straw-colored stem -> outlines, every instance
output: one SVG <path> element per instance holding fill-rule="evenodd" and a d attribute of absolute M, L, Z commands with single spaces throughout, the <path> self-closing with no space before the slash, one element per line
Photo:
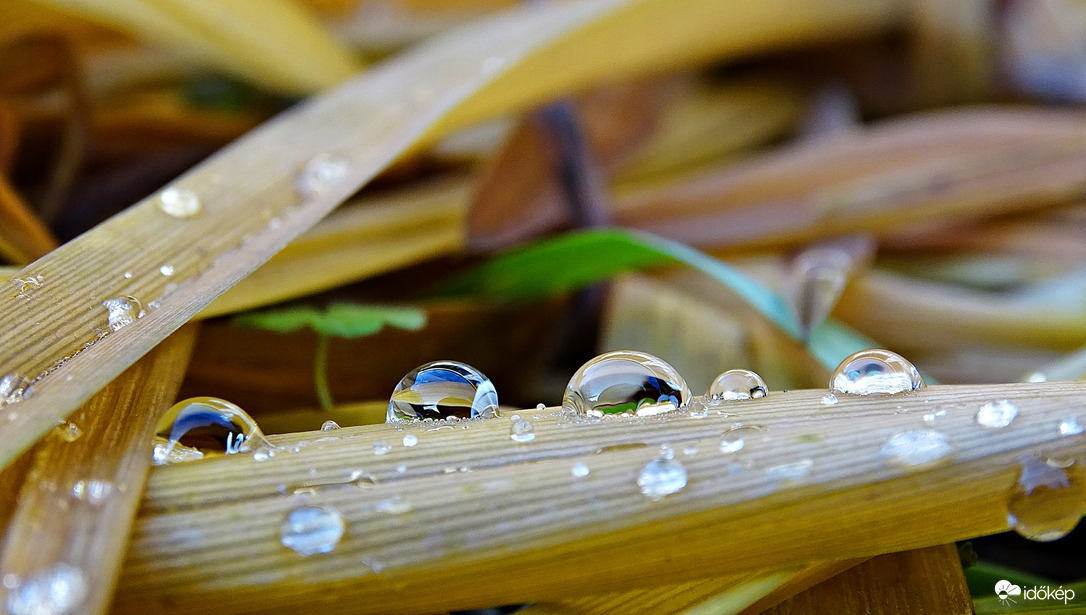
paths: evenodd
<path fill-rule="evenodd" d="M 510 440 L 508 418 L 451 425 L 381 425 L 275 437 L 279 452 L 263 462 L 243 455 L 157 468 L 152 474 L 118 594 L 118 612 L 161 612 L 211 600 L 219 613 L 308 611 L 315 600 L 342 613 L 402 613 L 540 601 L 628 589 L 632 581 L 647 586 L 727 574 L 791 568 L 820 559 L 846 559 L 939 544 L 1007 529 L 1007 501 L 1014 491 L 1023 453 L 1061 458 L 1086 456 L 1086 435 L 1062 435 L 1057 424 L 1082 412 L 1086 383 L 1051 383 L 979 386 L 934 386 L 915 394 L 864 398 L 842 395 L 835 406 L 820 404 L 824 390 L 774 392 L 762 399 L 725 405 L 702 420 L 682 414 L 644 419 L 615 418 L 596 424 L 565 423 L 554 410 L 519 412 L 534 422 L 536 438 L 525 445 Z M 332 552 L 305 559 L 280 544 L 280 524 L 290 510 L 310 504 L 339 510 L 349 529 Z M 895 466 L 880 453 L 891 435 L 913 429 L 933 429 L 947 436 L 949 455 L 922 467 Z M 656 502 L 638 492 L 637 475 L 666 442 L 689 473 L 685 488 Z M 973 420 L 979 406 L 992 399 L 1010 399 L 1021 409 L 1016 421 L 1006 429 L 983 428 Z M 746 446 L 734 456 L 719 452 L 720 434 L 738 423 L 766 428 L 746 434 Z M 1082 492 L 1075 487 L 1062 502 L 1047 501 L 1040 506 L 1077 506 Z M 1074 486 L 1086 479 L 1080 464 L 1067 469 Z M 577 479 L 570 471 L 577 462 L 588 465 L 591 474 Z M 374 455 L 376 439 L 394 445 L 388 454 Z M 416 447 L 399 445 L 405 432 L 419 437 Z M 931 426 L 922 415 L 946 410 Z"/>
<path fill-rule="evenodd" d="M 77 570 L 87 595 L 78 600 L 72 611 L 88 615 L 106 613 L 123 558 L 131 524 L 135 516 L 150 460 L 151 441 L 160 415 L 172 403 L 185 371 L 196 333 L 194 325 L 178 331 L 76 411 L 70 419 L 82 433 L 71 443 L 59 435 L 48 436 L 35 450 L 33 465 L 19 494 L 18 506 L 4 536 L 0 569 L 23 585 L 35 574 L 48 574 L 64 564 Z M 5 580 L 5 591 L 16 593 L 20 590 Z"/>

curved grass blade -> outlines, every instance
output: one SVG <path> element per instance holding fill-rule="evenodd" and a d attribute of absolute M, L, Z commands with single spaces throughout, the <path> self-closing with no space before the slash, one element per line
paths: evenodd
<path fill-rule="evenodd" d="M 291 333 L 309 327 L 319 334 L 332 337 L 353 338 L 374 334 L 386 325 L 412 331 L 421 329 L 426 323 L 426 313 L 416 308 L 363 305 L 344 303 L 330 304 L 324 311 L 310 306 L 300 306 L 247 313 L 237 316 L 233 321 L 239 325 L 263 329 L 280 333 Z"/>
<path fill-rule="evenodd" d="M 716 258 L 685 245 L 648 234 L 620 229 L 604 229 L 576 232 L 544 240 L 499 256 L 456 278 L 438 289 L 439 294 L 475 294 L 512 300 L 526 300 L 572 290 L 625 272 L 667 265 L 683 264 L 694 268 L 723 284 L 791 337 L 800 341 L 802 330 L 784 299 L 762 284 Z M 829 320 L 812 332 L 807 344 L 808 349 L 817 360 L 831 370 L 845 357 L 859 350 L 874 347 L 875 343 L 836 321 Z"/>

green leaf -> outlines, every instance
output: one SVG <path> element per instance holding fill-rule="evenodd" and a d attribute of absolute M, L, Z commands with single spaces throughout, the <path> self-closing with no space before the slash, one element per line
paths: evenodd
<path fill-rule="evenodd" d="M 512 300 L 528 300 L 568 291 L 630 271 L 666 265 L 683 264 L 694 268 L 722 283 L 794 339 L 800 340 L 800 328 L 784 300 L 769 288 L 716 258 L 682 244 L 648 234 L 622 229 L 601 229 L 575 232 L 543 240 L 503 254 L 461 275 L 438 289 L 439 294 L 496 297 Z M 810 353 L 828 369 L 834 369 L 842 359 L 857 351 L 878 346 L 874 342 L 836 321 L 829 320 L 813 331 L 807 343 Z"/>
<path fill-rule="evenodd" d="M 410 307 L 393 307 L 337 303 L 332 304 L 322 311 L 309 306 L 302 306 L 246 313 L 235 317 L 234 322 L 240 325 L 283 333 L 291 333 L 308 327 L 322 335 L 344 338 L 354 338 L 374 334 L 386 325 L 407 330 L 418 330 L 425 326 L 426 316 L 422 310 Z"/>

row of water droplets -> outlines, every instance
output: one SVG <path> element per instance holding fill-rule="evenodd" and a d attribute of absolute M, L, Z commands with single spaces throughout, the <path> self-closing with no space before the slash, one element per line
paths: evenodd
<path fill-rule="evenodd" d="M 205 454 L 251 452 L 256 458 L 271 455 L 273 450 L 249 415 L 233 404 L 216 398 L 195 398 L 175 405 L 163 418 L 154 440 L 152 457 L 155 463 L 167 463 L 203 458 Z M 60 615 L 78 609 L 89 591 L 81 568 L 64 562 L 23 579 L 11 574 L 4 575 L 3 584 L 9 593 L 5 605 L 10 615 Z M 121 295 L 102 302 L 107 328 L 95 329 L 95 337 L 34 378 L 15 373 L 0 376 L 0 407 L 16 404 L 33 396 L 34 383 L 110 333 L 116 333 L 146 315 L 146 309 L 158 308 L 158 299 L 146 305 L 133 295 Z M 350 171 L 350 163 L 337 155 L 322 154 L 312 158 L 299 175 L 295 186 L 302 197 L 310 198 L 325 192 L 346 178 Z M 164 214 L 180 220 L 195 218 L 203 212 L 203 202 L 194 191 L 170 186 L 156 196 L 156 205 Z M 91 505 L 101 505 L 115 492 L 112 483 L 95 479 L 77 481 L 72 488 L 72 498 Z M 11 279 L 15 287 L 15 296 L 29 302 L 47 281 L 43 274 Z M 82 432 L 74 422 L 61 421 L 55 430 L 56 435 L 69 442 L 76 440 Z M 300 528 L 313 518 L 300 513 L 287 520 Z M 163 264 L 157 270 L 162 277 L 171 278 L 176 270 L 172 264 Z M 17 415 L 12 408 L 5 416 L 13 421 Z M 176 288 L 177 284 L 168 284 L 163 296 Z M 126 271 L 122 277 L 130 280 L 134 273 Z M 185 444 L 179 443 L 182 437 L 190 441 Z"/>
<path fill-rule="evenodd" d="M 588 362 L 573 375 L 565 391 L 561 414 L 570 420 L 596 422 L 612 415 L 648 417 L 684 411 L 694 418 L 703 418 L 722 402 L 760 399 L 770 392 L 762 377 L 748 370 L 729 370 L 716 378 L 704 396 L 695 397 L 675 369 L 657 357 L 633 351 L 604 353 Z M 489 379 L 474 367 L 454 361 L 436 361 L 413 369 L 396 385 L 388 403 L 387 423 L 421 422 L 438 424 L 441 430 L 458 421 L 500 417 L 497 392 Z M 188 461 L 210 455 L 248 452 L 262 460 L 276 453 L 252 419 L 236 405 L 212 398 L 195 398 L 176 404 L 163 419 L 154 444 L 153 458 L 156 464 Z M 838 396 L 895 395 L 924 389 L 924 382 L 913 365 L 895 353 L 883 350 L 867 350 L 848 357 L 834 372 L 823 405 L 836 405 Z M 1043 472 L 1032 465 L 1035 458 L 1022 457 L 1022 477 L 1009 503 L 1008 523 L 1020 533 L 1037 540 L 1053 540 L 1071 529 L 1081 510 L 1064 505 L 1064 514 L 1039 520 L 1030 515 L 1032 501 L 1068 500 L 1061 491 L 1073 488 L 1062 469 L 1045 463 Z M 281 543 L 306 556 L 331 550 L 344 533 L 344 520 L 335 510 L 307 505 L 290 513 L 281 527 Z M 923 428 L 894 433 L 878 454 L 885 463 L 906 468 L 926 466 L 949 458 L 953 448 L 948 437 L 938 430 Z M 635 481 L 643 494 L 655 500 L 680 491 L 687 485 L 687 470 L 666 445 L 659 456 L 643 466 Z M 1007 399 L 984 403 L 976 412 L 975 423 L 995 430 L 1009 426 L 1018 414 L 1018 407 Z M 724 432 L 718 449 L 727 456 L 739 452 L 762 427 L 740 424 Z M 809 473 L 814 461 L 807 459 L 766 469 L 768 474 L 781 481 L 799 481 Z M 511 417 L 509 438 L 521 444 L 536 440 L 533 422 L 516 415 Z M 1084 431 L 1076 418 L 1067 418 L 1057 426 L 1062 435 L 1081 435 Z M 373 444 L 374 455 L 388 454 L 393 448 L 389 442 L 380 439 Z M 571 468 L 572 476 L 582 478 L 590 473 L 588 466 L 580 462 Z M 404 434 L 403 447 L 418 446 L 418 435 Z M 340 428 L 329 420 L 321 427 L 322 431 Z"/>

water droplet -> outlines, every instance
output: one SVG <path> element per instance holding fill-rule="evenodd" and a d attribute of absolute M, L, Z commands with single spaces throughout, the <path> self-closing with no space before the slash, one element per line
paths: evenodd
<path fill-rule="evenodd" d="M 562 406 L 579 416 L 600 417 L 609 414 L 635 414 L 639 416 L 655 415 L 686 407 L 692 395 L 685 381 L 674 368 L 662 360 L 646 353 L 631 351 L 616 351 L 600 355 L 583 365 L 574 375 L 567 386 Z"/>
<path fill-rule="evenodd" d="M 731 454 L 742 450 L 745 446 L 745 439 L 741 437 L 726 434 L 723 437 L 720 444 L 720 452 L 727 454 Z"/>
<path fill-rule="evenodd" d="M 659 458 L 667 460 L 674 459 L 675 455 L 674 450 L 670 445 L 666 444 L 662 444 L 660 447 Z"/>
<path fill-rule="evenodd" d="M 62 615 L 78 609 L 82 604 L 88 592 L 88 588 L 84 574 L 80 568 L 67 564 L 59 564 L 51 569 L 40 572 L 28 578 L 9 593 L 6 603 L 7 610 L 10 615 Z"/>
<path fill-rule="evenodd" d="M 718 376 L 711 385 L 708 392 L 713 399 L 733 400 L 745 400 L 764 397 L 768 394 L 768 389 L 763 379 L 755 372 L 742 369 L 732 369 L 724 372 Z"/>
<path fill-rule="evenodd" d="M 27 392 L 32 384 L 27 379 L 18 374 L 9 374 L 0 379 L 0 406 L 4 405 L 13 404 L 21 401 L 27 397 Z"/>
<path fill-rule="evenodd" d="M 332 551 L 338 543 L 345 531 L 345 522 L 338 512 L 332 509 L 312 506 L 305 506 L 289 512 L 280 528 L 280 542 L 284 546 L 303 556 L 309 556 Z"/>
<path fill-rule="evenodd" d="M 392 445 L 384 440 L 377 440 L 373 442 L 373 449 L 374 455 L 380 456 L 389 453 L 392 449 Z"/>
<path fill-rule="evenodd" d="M 325 431 L 329 431 L 339 429 L 341 428 L 339 424 L 332 420 L 326 420 L 321 426 L 320 430 Z"/>
<path fill-rule="evenodd" d="M 1081 481 L 1071 481 L 1062 469 L 1052 467 L 1027 453 L 1020 458 L 1021 470 L 1019 478 L 1008 502 L 1008 522 L 1017 533 L 1030 540 L 1046 542 L 1059 539 L 1071 532 L 1086 511 L 1086 492 Z"/>
<path fill-rule="evenodd" d="M 375 505 L 375 509 L 379 512 L 396 515 L 410 512 L 413 508 L 410 502 L 404 498 L 399 496 L 394 496 L 380 501 Z"/>
<path fill-rule="evenodd" d="M 927 429 L 916 429 L 898 433 L 891 436 L 880 452 L 880 457 L 886 462 L 897 465 L 911 467 L 920 466 L 939 461 L 948 457 L 953 450 L 946 435 L 938 431 Z"/>
<path fill-rule="evenodd" d="M 516 442 L 523 443 L 531 442 L 536 437 L 532 423 L 526 420 L 521 419 L 513 422 L 510 429 L 510 438 Z"/>
<path fill-rule="evenodd" d="M 582 463 L 578 463 L 571 467 L 571 473 L 573 477 L 580 478 L 587 477 L 590 473 L 590 468 L 586 465 Z"/>
<path fill-rule="evenodd" d="M 153 460 L 156 465 L 200 459 L 207 455 L 232 454 L 245 451 L 270 451 L 271 447 L 255 422 L 245 411 L 230 402 L 212 397 L 197 397 L 184 400 L 171 407 L 160 420 L 154 441 Z"/>
<path fill-rule="evenodd" d="M 108 315 L 108 323 L 111 330 L 115 332 L 143 317 L 145 313 L 139 300 L 131 296 L 123 296 L 105 301 L 101 304 L 107 309 Z"/>
<path fill-rule="evenodd" d="M 404 434 L 402 441 L 403 446 L 408 447 L 415 447 L 418 443 L 418 439 L 416 435 L 412 434 Z"/>
<path fill-rule="evenodd" d="M 16 293 L 15 297 L 29 301 L 32 293 L 41 287 L 44 278 L 41 274 L 24 278 L 12 278 L 11 281 L 16 289 Z"/>
<path fill-rule="evenodd" d="M 925 385 L 916 368 L 909 362 L 898 354 L 886 350 L 870 349 L 855 353 L 842 361 L 831 376 L 830 387 L 832 392 L 857 395 L 886 394 L 894 394 L 923 389 Z"/>
<path fill-rule="evenodd" d="M 709 407 L 699 398 L 694 398 L 689 405 L 689 417 L 696 419 L 703 419 L 708 417 L 709 413 Z"/>
<path fill-rule="evenodd" d="M 199 214 L 202 208 L 202 205 L 198 196 L 193 192 L 188 190 L 175 188 L 169 188 L 162 191 L 158 197 L 158 205 L 161 210 L 172 217 L 179 218 L 190 218 Z"/>
<path fill-rule="evenodd" d="M 828 393 L 821 398 L 821 404 L 827 406 L 832 406 L 838 404 L 838 398 L 832 393 Z"/>
<path fill-rule="evenodd" d="M 799 481 L 808 476 L 813 465 L 812 459 L 802 459 L 795 462 L 770 467 L 766 469 L 766 474 L 774 479 L 782 481 Z"/>
<path fill-rule="evenodd" d="M 463 363 L 452 361 L 438 361 L 423 365 L 409 372 L 397 385 L 390 399 L 386 421 L 459 418 L 491 418 L 499 415 L 497 394 L 490 380 L 478 370 Z"/>
<path fill-rule="evenodd" d="M 174 275 L 174 267 L 169 265 L 162 265 L 159 270 L 162 275 L 168 277 Z"/>
<path fill-rule="evenodd" d="M 544 403 L 538 403 L 536 407 L 537 412 L 538 411 L 542 411 L 546 410 L 546 407 Z"/>
<path fill-rule="evenodd" d="M 1031 383 L 1043 383 L 1049 381 L 1045 373 L 1039 372 L 1033 372 L 1026 377 L 1025 381 Z"/>
<path fill-rule="evenodd" d="M 70 443 L 78 439 L 83 433 L 80 427 L 71 421 L 60 421 L 54 428 L 54 433 L 63 440 Z"/>
<path fill-rule="evenodd" d="M 1017 406 L 1008 400 L 999 400 L 986 403 L 982 405 L 975 416 L 975 421 L 982 426 L 990 428 L 1000 428 L 1007 427 L 1017 416 L 1019 411 Z"/>
<path fill-rule="evenodd" d="M 312 158 L 307 164 L 297 179 L 296 188 L 303 197 L 313 197 L 327 191 L 347 176 L 351 167 L 350 162 L 343 158 L 327 153 L 323 153 Z"/>
<path fill-rule="evenodd" d="M 126 271 L 122 274 L 125 279 L 130 279 L 133 277 L 133 273 L 130 271 Z"/>
<path fill-rule="evenodd" d="M 99 506 L 111 496 L 114 490 L 114 486 L 109 482 L 96 479 L 79 480 L 74 483 L 72 490 L 72 496 L 77 499 L 84 501 L 94 506 Z"/>
<path fill-rule="evenodd" d="M 691 446 L 683 448 L 683 454 L 687 456 L 696 455 L 700 450 L 696 447 Z"/>
<path fill-rule="evenodd" d="M 930 425 L 935 423 L 936 419 L 936 413 L 928 413 L 924 414 L 922 418 L 925 423 Z"/>
<path fill-rule="evenodd" d="M 1058 426 L 1058 430 L 1061 435 L 1068 436 L 1080 435 L 1084 433 L 1084 429 L 1078 418 L 1079 417 L 1070 417 L 1062 420 Z"/>
<path fill-rule="evenodd" d="M 637 483 L 643 494 L 655 500 L 659 500 L 667 495 L 675 493 L 684 488 L 687 483 L 687 472 L 682 463 L 673 459 L 657 458 L 647 463 L 638 476 Z"/>

